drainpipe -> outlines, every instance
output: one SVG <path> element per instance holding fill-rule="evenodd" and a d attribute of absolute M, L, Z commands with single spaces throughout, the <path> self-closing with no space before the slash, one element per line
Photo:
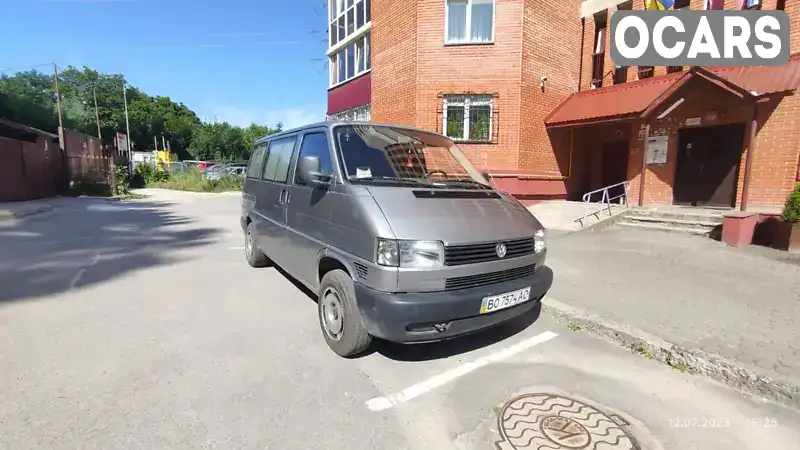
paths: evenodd
<path fill-rule="evenodd" d="M 640 178 L 639 195 L 638 205 L 641 207 L 643 206 L 643 200 L 645 188 L 646 170 L 646 162 L 647 142 L 649 137 L 650 125 L 648 124 L 645 129 L 645 137 L 643 146 L 642 151 L 642 162 Z"/>
<path fill-rule="evenodd" d="M 740 211 L 746 211 L 748 202 L 753 156 L 756 146 L 756 139 L 758 124 L 758 103 L 754 101 L 753 118 L 750 125 L 750 133 L 749 146 L 746 157 L 742 190 L 742 197 L 740 205 Z"/>
<path fill-rule="evenodd" d="M 582 70 L 584 54 L 585 38 L 585 18 L 581 18 L 581 47 L 579 61 L 579 72 L 577 89 L 578 93 L 581 90 Z"/>

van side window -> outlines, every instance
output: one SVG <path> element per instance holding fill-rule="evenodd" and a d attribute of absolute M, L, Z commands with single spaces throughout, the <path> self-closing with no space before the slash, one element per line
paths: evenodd
<path fill-rule="evenodd" d="M 251 178 L 259 178 L 260 174 L 261 174 L 264 160 L 264 156 L 266 152 L 267 147 L 266 142 L 258 145 L 253 149 L 250 160 L 248 165 L 246 177 Z"/>
<path fill-rule="evenodd" d="M 319 158 L 320 164 L 320 171 L 324 173 L 332 173 L 332 164 L 328 142 L 327 134 L 323 132 L 306 134 L 303 138 L 299 153 L 299 157 L 308 156 L 315 156 Z M 294 184 L 305 184 L 299 178 L 296 172 L 295 175 Z"/>
<path fill-rule="evenodd" d="M 269 150 L 263 172 L 263 180 L 285 183 L 287 181 L 289 168 L 296 140 L 296 136 L 286 138 L 276 139 L 269 143 Z"/>

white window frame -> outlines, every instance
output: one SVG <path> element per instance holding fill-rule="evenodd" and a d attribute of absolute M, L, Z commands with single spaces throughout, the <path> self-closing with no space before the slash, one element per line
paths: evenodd
<path fill-rule="evenodd" d="M 463 0 L 467 2 L 466 25 L 466 37 L 464 41 L 450 40 L 448 39 L 449 33 L 449 0 L 445 0 L 444 3 L 445 12 L 444 17 L 444 41 L 445 45 L 489 45 L 494 43 L 496 30 L 496 8 L 497 0 L 492 0 L 492 22 L 491 39 L 487 41 L 471 41 L 471 20 L 473 0 Z"/>
<path fill-rule="evenodd" d="M 370 33 L 365 33 L 350 41 L 336 53 L 329 55 L 329 90 L 357 78 L 371 71 L 371 39 Z M 366 60 L 364 65 L 365 70 L 359 71 L 359 63 L 360 59 L 357 51 L 357 43 L 362 40 L 364 44 L 364 55 L 369 55 L 370 61 L 370 66 L 367 68 Z M 353 49 L 356 53 L 354 60 L 354 75 L 348 78 L 346 67 L 347 59 L 346 59 L 348 48 L 352 43 Z M 337 58 L 337 55 L 341 55 L 339 59 L 339 64 L 345 64 L 345 76 L 343 80 L 338 80 L 338 67 L 336 73 L 336 80 L 334 83 L 334 64 L 330 64 L 330 60 Z M 370 36 L 369 44 L 367 41 Z"/>
<path fill-rule="evenodd" d="M 347 46 L 350 42 L 357 39 L 362 35 L 369 31 L 371 27 L 371 15 L 369 21 L 366 20 L 366 4 L 368 0 L 354 0 L 354 5 L 348 9 L 346 6 L 346 0 L 327 0 L 330 1 L 339 1 L 342 6 L 342 10 L 338 12 L 335 18 L 329 18 L 328 25 L 329 42 L 327 54 L 328 56 L 339 51 L 343 47 Z M 349 22 L 346 14 L 352 9 L 353 11 L 354 29 L 352 33 L 347 34 L 335 44 L 332 44 L 332 37 L 333 31 L 338 25 L 338 20 L 343 17 L 345 34 L 347 31 Z M 359 7 L 363 9 L 365 19 L 365 23 L 360 28 L 356 28 L 357 22 L 357 15 L 355 10 Z"/>
<path fill-rule="evenodd" d="M 490 94 L 445 94 L 442 98 L 443 103 L 442 126 L 443 135 L 446 136 L 455 142 L 484 143 L 493 143 L 493 126 L 494 104 L 495 98 Z M 484 106 L 489 105 L 489 130 L 487 139 L 470 139 L 470 106 Z M 463 128 L 463 134 L 461 137 L 449 136 L 447 133 L 448 105 L 458 106 L 464 108 Z"/>

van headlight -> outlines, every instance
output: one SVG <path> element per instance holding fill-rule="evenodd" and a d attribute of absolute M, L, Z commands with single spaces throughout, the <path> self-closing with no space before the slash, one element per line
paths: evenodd
<path fill-rule="evenodd" d="M 432 268 L 442 266 L 444 252 L 442 243 L 438 241 L 418 241 L 378 239 L 377 244 L 376 261 L 379 265 L 408 268 Z"/>
<path fill-rule="evenodd" d="M 541 230 L 536 231 L 534 235 L 534 253 L 540 253 L 546 249 L 546 233 L 544 229 L 539 229 Z"/>

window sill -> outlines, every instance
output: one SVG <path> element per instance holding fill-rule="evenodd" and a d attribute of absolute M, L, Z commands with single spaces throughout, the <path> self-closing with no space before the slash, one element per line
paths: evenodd
<path fill-rule="evenodd" d="M 496 142 L 494 141 L 478 140 L 461 140 L 450 138 L 454 143 L 459 144 L 487 144 L 485 145 L 492 144 L 496 144 Z"/>
<path fill-rule="evenodd" d="M 471 46 L 489 46 L 494 45 L 494 40 L 490 41 L 477 41 L 471 42 L 473 41 L 467 42 L 449 42 L 445 41 L 444 46 L 447 47 Z"/>

